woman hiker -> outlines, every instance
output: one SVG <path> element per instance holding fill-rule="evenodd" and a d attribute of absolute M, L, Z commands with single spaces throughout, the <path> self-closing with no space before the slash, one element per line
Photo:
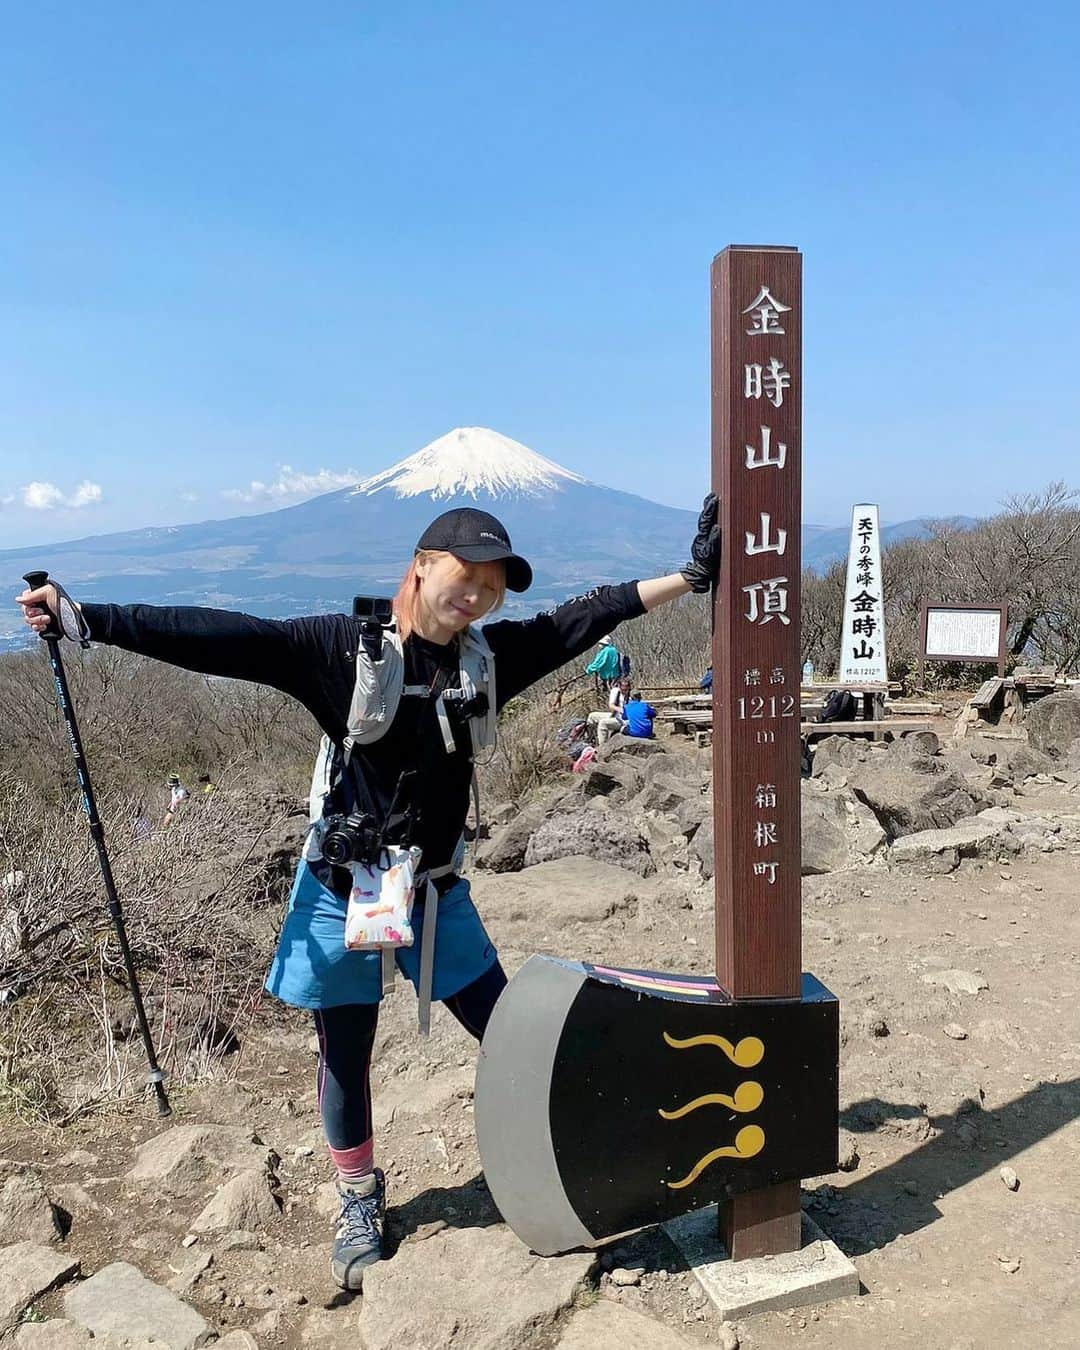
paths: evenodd
<path fill-rule="evenodd" d="M 473 1037 L 480 1039 L 507 977 L 470 897 L 469 882 L 457 874 L 475 756 L 494 743 L 495 714 L 529 685 L 581 653 L 613 626 L 689 592 L 707 593 L 719 567 L 720 545 L 715 496 L 706 499 L 686 567 L 671 576 L 599 588 L 530 619 L 473 626 L 501 603 L 506 589 L 523 593 L 533 580 L 530 565 L 513 551 L 507 531 L 492 515 L 470 508 L 447 511 L 424 530 L 393 602 L 393 624 L 342 615 L 323 615 L 279 621 L 212 609 L 75 604 L 52 584 L 17 596 L 30 627 L 40 634 L 56 619 L 65 636 L 108 643 L 199 672 L 267 683 L 297 698 L 316 718 L 325 736 L 312 787 L 312 819 L 265 989 L 284 1002 L 313 1012 L 319 1044 L 317 1095 L 342 1205 L 330 1259 L 333 1276 L 344 1289 L 361 1289 L 365 1268 L 382 1257 L 384 1174 L 375 1167 L 369 1071 L 380 1001 L 393 961 L 418 990 L 423 1028 L 428 999 L 440 1000 Z M 387 856 L 389 846 L 420 849 L 412 916 L 415 944 L 372 950 L 346 947 L 346 917 L 363 858 Z"/>

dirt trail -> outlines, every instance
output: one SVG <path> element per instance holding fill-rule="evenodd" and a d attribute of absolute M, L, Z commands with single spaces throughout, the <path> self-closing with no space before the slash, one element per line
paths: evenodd
<path fill-rule="evenodd" d="M 968 860 L 949 876 L 928 876 L 879 864 L 804 880 L 804 965 L 840 996 L 842 1011 L 841 1124 L 860 1155 L 856 1169 L 804 1183 L 805 1200 L 816 1220 L 858 1264 L 864 1294 L 798 1314 L 765 1314 L 738 1327 L 743 1347 L 918 1347 L 1074 1346 L 1080 1342 L 1080 920 L 1077 849 L 1045 853 L 1026 852 L 1012 862 Z M 215 1250 L 213 1264 L 183 1295 L 218 1328 L 246 1327 L 266 1346 L 357 1346 L 359 1303 L 333 1290 L 326 1265 L 332 1222 L 314 1086 L 314 1041 L 309 1023 L 267 1001 L 231 1080 L 176 1095 L 174 1120 L 249 1124 L 278 1155 L 284 1214 L 247 1249 Z M 483 1182 L 472 1127 L 473 1043 L 441 1008 L 430 1041 L 418 1039 L 412 992 L 399 984 L 384 1008 L 375 1057 L 376 1156 L 388 1175 L 391 1245 L 429 1242 L 433 1269 L 447 1228 L 491 1227 L 500 1221 Z M 124 1178 L 136 1148 L 162 1128 L 147 1106 L 124 1116 L 75 1123 L 64 1131 L 0 1122 L 0 1156 L 37 1164 L 52 1197 L 74 1216 L 67 1244 L 90 1271 L 122 1258 L 162 1283 L 176 1279 L 183 1239 L 205 1197 L 184 1205 Z M 655 884 L 600 925 L 549 924 L 543 912 L 485 914 L 509 973 L 533 950 L 672 971 L 706 972 L 712 965 L 711 883 L 689 886 L 675 925 Z M 720 1330 L 674 1250 L 655 1232 L 619 1244 L 614 1264 L 642 1270 L 638 1282 L 618 1286 L 599 1265 L 589 1280 L 599 1294 L 665 1323 L 693 1343 L 718 1343 Z M 1050 816 L 1078 812 L 1078 794 L 1056 783 L 1024 792 L 1024 810 Z M 551 1345 L 595 1294 L 587 1293 L 528 1344 Z M 955 969 L 980 977 L 989 986 L 976 994 L 955 993 L 934 980 Z M 38 1303 L 39 1315 L 61 1316 L 62 1292 Z M 1011 1191 L 1000 1176 L 1003 1165 L 1015 1170 L 1020 1187 Z"/>

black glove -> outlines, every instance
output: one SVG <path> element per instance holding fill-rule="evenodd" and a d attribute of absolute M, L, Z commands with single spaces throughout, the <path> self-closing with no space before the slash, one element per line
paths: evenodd
<path fill-rule="evenodd" d="M 721 559 L 721 538 L 718 523 L 718 498 L 713 492 L 705 497 L 699 518 L 697 531 L 691 546 L 691 559 L 681 570 L 681 575 L 696 593 L 707 593 L 718 577 Z"/>

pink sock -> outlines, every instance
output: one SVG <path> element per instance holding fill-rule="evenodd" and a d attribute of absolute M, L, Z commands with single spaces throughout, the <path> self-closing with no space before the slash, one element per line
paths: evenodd
<path fill-rule="evenodd" d="M 348 1149 L 338 1149 L 328 1146 L 331 1157 L 337 1171 L 339 1179 L 346 1184 L 353 1185 L 367 1180 L 372 1175 L 374 1166 L 374 1142 L 372 1137 L 362 1144 Z"/>

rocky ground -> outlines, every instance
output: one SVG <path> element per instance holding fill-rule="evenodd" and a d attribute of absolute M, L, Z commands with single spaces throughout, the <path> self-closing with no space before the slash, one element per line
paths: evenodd
<path fill-rule="evenodd" d="M 179 1349 L 220 1336 L 227 1347 L 592 1350 L 626 1346 L 907 1347 L 1076 1346 L 1080 1337 L 1080 909 L 1080 696 L 1075 709 L 1052 706 L 1026 733 L 920 736 L 880 748 L 834 738 L 821 744 L 803 792 L 805 965 L 841 997 L 841 1172 L 804 1182 L 804 1205 L 859 1267 L 862 1295 L 795 1314 L 766 1314 L 733 1327 L 719 1324 L 677 1252 L 654 1230 L 594 1252 L 534 1258 L 501 1222 L 481 1175 L 472 1122 L 473 1041 L 440 1009 L 428 1042 L 415 1036 L 415 999 L 400 984 L 385 1006 L 374 1062 L 378 1159 L 388 1174 L 391 1259 L 372 1271 L 362 1299 L 340 1294 L 330 1283 L 326 1253 L 336 1208 L 315 1105 L 315 1038 L 304 1020 L 267 1003 L 242 1049 L 213 1080 L 174 1096 L 174 1117 L 161 1123 L 149 1105 L 52 1129 L 0 1117 L 0 1332 L 24 1350 L 100 1345 L 103 1350 L 153 1334 Z M 618 742 L 583 780 L 558 784 L 518 807 L 500 807 L 474 890 L 509 972 L 535 951 L 673 971 L 707 972 L 713 963 L 707 754 L 672 740 L 644 750 Z"/>

